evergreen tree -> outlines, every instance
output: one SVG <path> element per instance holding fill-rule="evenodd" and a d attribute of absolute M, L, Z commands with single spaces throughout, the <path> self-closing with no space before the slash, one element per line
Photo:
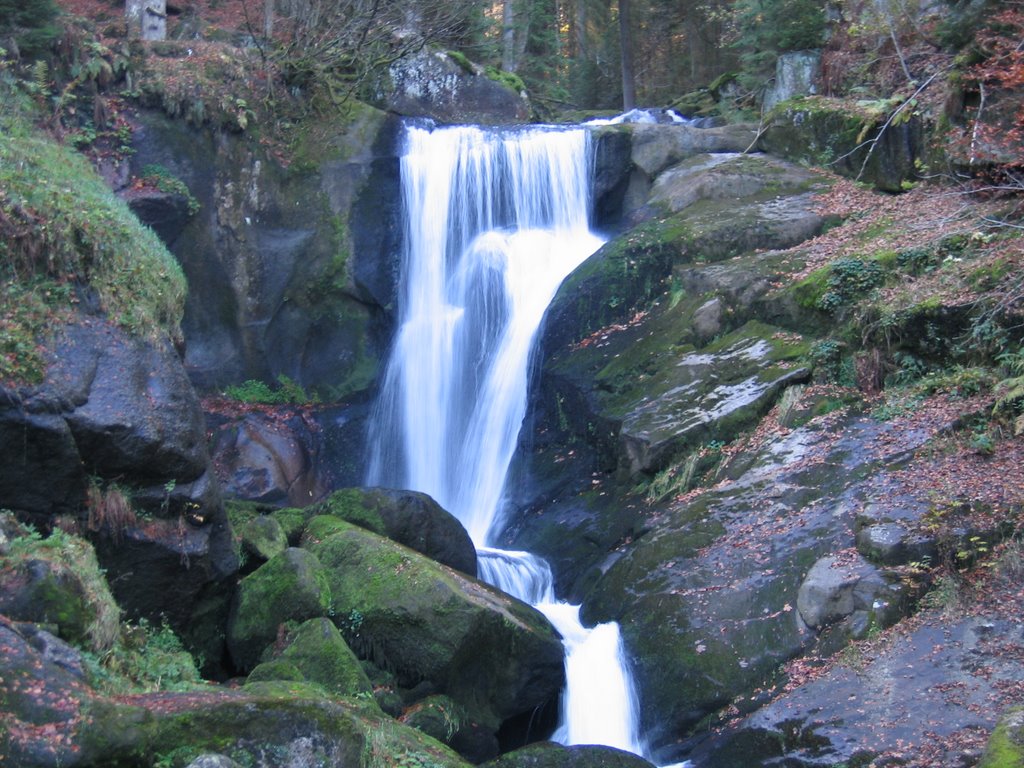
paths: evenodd
<path fill-rule="evenodd" d="M 37 56 L 45 50 L 60 32 L 54 21 L 59 10 L 55 0 L 0 0 L 0 45 L 5 38 L 14 42 L 21 55 L 28 57 Z"/>

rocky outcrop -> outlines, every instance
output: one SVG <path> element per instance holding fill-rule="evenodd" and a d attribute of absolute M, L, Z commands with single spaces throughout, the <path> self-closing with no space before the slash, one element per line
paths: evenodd
<path fill-rule="evenodd" d="M 0 455 L 6 468 L 0 480 L 0 504 L 45 530 L 59 523 L 91 534 L 101 566 L 107 571 L 115 596 L 127 615 L 168 621 L 178 629 L 201 627 L 195 614 L 206 601 L 226 601 L 237 565 L 217 484 L 206 451 L 204 426 L 199 405 L 176 353 L 166 341 L 141 340 L 98 318 L 87 318 L 62 327 L 54 341 L 47 375 L 42 385 L 7 392 L 0 406 Z M 219 658 L 220 650 L 206 649 L 211 659 Z M 208 637 L 219 634 L 214 627 Z"/>
<path fill-rule="evenodd" d="M 186 339 L 185 368 L 200 389 L 213 389 L 250 379 L 273 381 L 284 374 L 302 386 L 340 399 L 371 384 L 386 340 L 394 296 L 399 250 L 397 120 L 364 105 L 354 105 L 347 114 L 305 124 L 289 168 L 244 136 L 194 128 L 152 112 L 141 112 L 134 136 L 132 170 L 139 176 L 147 166 L 159 166 L 186 186 L 200 207 L 182 228 L 169 228 L 164 235 L 187 276 L 189 291 L 182 328 Z"/>
<path fill-rule="evenodd" d="M 510 124 L 528 122 L 532 109 L 526 94 L 517 78 L 494 71 L 491 76 L 481 67 L 470 62 L 463 56 L 428 48 L 399 60 L 389 68 L 389 82 L 379 89 L 378 100 L 382 108 L 410 117 L 427 117 L 442 123 Z"/>
<path fill-rule="evenodd" d="M 737 765 L 765 766 L 783 764 L 800 768 L 844 764 L 869 764 L 875 757 L 899 744 L 906 753 L 931 760 L 938 765 L 976 764 L 984 743 L 976 737 L 995 728 L 1001 710 L 991 702 L 1004 699 L 998 690 L 1010 680 L 1019 680 L 1024 670 L 1018 657 L 996 655 L 979 665 L 978 656 L 1002 644 L 1009 634 L 1020 635 L 1006 623 L 967 618 L 953 622 L 933 614 L 921 627 L 897 639 L 884 656 L 854 658 L 736 723 L 690 755 L 696 764 L 708 768 L 730 768 Z M 964 747 L 947 752 L 941 745 L 947 739 Z"/>
<path fill-rule="evenodd" d="M 920 118 L 908 115 L 906 119 L 887 121 L 887 115 L 853 109 L 847 102 L 817 96 L 780 103 L 771 114 L 768 125 L 757 142 L 762 150 L 787 159 L 820 165 L 843 175 L 872 184 L 881 191 L 900 192 L 904 182 L 911 182 L 917 178 L 916 162 L 926 158 L 923 127 Z"/>
<path fill-rule="evenodd" d="M 621 124 L 598 128 L 593 132 L 596 145 L 594 179 L 595 222 L 600 228 L 619 227 L 631 218 L 634 211 L 646 203 L 654 180 L 665 170 L 691 157 L 716 153 L 737 153 L 749 151 L 756 142 L 756 127 L 743 124 L 704 128 L 682 123 L 666 124 Z"/>

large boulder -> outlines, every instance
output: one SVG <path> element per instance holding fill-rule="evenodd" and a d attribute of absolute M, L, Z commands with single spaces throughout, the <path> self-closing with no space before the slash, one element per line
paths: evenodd
<path fill-rule="evenodd" d="M 278 637 L 285 622 L 294 621 L 300 622 L 329 614 L 332 609 L 332 595 L 325 569 L 311 552 L 296 548 L 289 548 L 266 563 L 240 582 L 232 604 L 227 636 L 228 648 L 235 666 L 242 671 L 252 670 L 258 662 L 264 650 Z"/>
<path fill-rule="evenodd" d="M 502 124 L 527 122 L 530 118 L 531 106 L 518 78 L 480 67 L 459 56 L 442 51 L 426 48 L 416 54 L 404 57 L 392 64 L 389 70 L 389 82 L 379 89 L 378 99 L 382 107 L 396 113 L 412 117 L 428 117 L 443 123 L 469 123 Z"/>
<path fill-rule="evenodd" d="M 0 477 L 0 504 L 45 530 L 59 523 L 91 535 L 101 567 L 106 570 L 115 597 L 130 618 L 165 619 L 188 637 L 190 627 L 214 638 L 224 630 L 196 620 L 197 613 L 214 603 L 226 603 L 237 564 L 218 485 L 211 469 L 201 408 L 176 352 L 166 340 L 138 338 L 104 320 L 84 317 L 59 329 L 52 342 L 46 378 L 40 385 L 6 393 L 0 400 L 0 456 L 6 469 Z M 217 659 L 221 653 L 212 646 L 203 649 L 209 659 Z M 197 635 L 189 642 L 206 643 Z"/>
<path fill-rule="evenodd" d="M 599 226 L 606 227 L 618 225 L 646 202 L 653 182 L 663 171 L 691 157 L 705 154 L 747 152 L 755 145 L 757 134 L 756 126 L 740 124 L 710 128 L 700 128 L 684 123 L 665 124 L 620 124 L 594 129 L 595 157 L 594 190 L 596 220 Z"/>
<path fill-rule="evenodd" d="M 820 630 L 831 624 L 842 621 L 847 623 L 852 637 L 862 637 L 869 628 L 883 628 L 891 625 L 902 616 L 901 606 L 904 601 L 904 589 L 897 578 L 888 578 L 878 569 L 859 556 L 843 558 L 831 555 L 819 560 L 813 565 L 798 592 L 796 605 L 802 619 L 810 627 Z"/>
<path fill-rule="evenodd" d="M 335 620 L 356 652 L 392 672 L 403 689 L 422 685 L 446 694 L 469 710 L 474 720 L 495 735 L 503 721 L 530 713 L 556 698 L 564 682 L 563 649 L 557 633 L 540 613 L 524 603 L 393 542 L 354 526 L 342 523 L 336 532 L 310 547 L 327 572 Z"/>
<path fill-rule="evenodd" d="M 400 543 L 438 562 L 473 576 L 477 576 L 477 559 L 475 547 L 462 524 L 428 495 L 420 492 L 375 488 L 350 488 L 336 491 L 306 511 L 310 514 L 323 514 L 332 515 Z"/>
<path fill-rule="evenodd" d="M 35 540 L 22 531 L 22 536 L 12 536 L 8 552 L 0 555 L 0 613 L 12 620 L 48 626 L 61 639 L 100 654 L 109 650 L 120 632 L 120 612 L 101 572 L 92 547 L 81 538 L 59 533 L 48 539 Z"/>
<path fill-rule="evenodd" d="M 332 694 L 343 696 L 369 696 L 372 692 L 372 686 L 355 655 L 345 642 L 336 626 L 326 616 L 307 620 L 301 624 L 282 641 L 283 648 L 275 649 L 274 660 L 257 666 L 247 678 L 247 682 L 281 679 L 274 671 L 283 667 L 294 669 L 299 675 L 295 678 L 283 678 L 303 680 L 319 685 Z"/>
<path fill-rule="evenodd" d="M 821 72 L 821 52 L 816 50 L 805 50 L 788 52 L 780 55 L 776 62 L 775 80 L 765 94 L 763 100 L 763 109 L 769 110 L 781 102 L 800 97 L 816 94 L 820 86 Z"/>

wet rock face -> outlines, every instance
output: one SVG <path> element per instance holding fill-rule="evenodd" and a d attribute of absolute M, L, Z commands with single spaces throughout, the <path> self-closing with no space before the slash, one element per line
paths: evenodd
<path fill-rule="evenodd" d="M 1019 658 L 993 657 L 985 664 L 978 664 L 979 654 L 1005 641 L 1019 642 L 1021 630 L 1004 622 L 988 623 L 972 617 L 955 621 L 935 617 L 909 634 L 895 639 L 895 644 L 882 659 L 863 658 L 860 664 L 838 665 L 822 677 L 782 697 L 726 730 L 718 740 L 701 746 L 690 755 L 695 764 L 709 768 L 730 768 L 736 765 L 764 766 L 784 764 L 802 768 L 824 765 L 855 764 L 869 765 L 874 757 L 897 744 L 917 755 L 953 734 L 985 733 L 995 727 L 1001 709 L 991 703 L 1001 698 L 998 690 L 1005 680 L 1018 679 L 1023 672 Z M 928 750 L 937 765 L 975 764 L 979 754 Z"/>

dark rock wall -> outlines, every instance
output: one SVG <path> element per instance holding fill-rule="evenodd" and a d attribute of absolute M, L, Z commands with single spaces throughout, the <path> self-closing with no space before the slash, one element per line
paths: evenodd
<path fill-rule="evenodd" d="M 301 139 L 292 167 L 285 168 L 253 142 L 232 134 L 201 131 L 154 113 L 142 113 L 135 139 L 134 170 L 158 163 L 184 182 L 202 207 L 169 244 L 185 271 L 189 286 L 183 329 L 186 341 L 185 365 L 194 383 L 204 391 L 253 378 L 272 382 L 283 374 L 309 389 L 336 399 L 368 386 L 374 379 L 391 324 L 400 240 L 397 144 L 399 121 L 367 108 L 347 124 L 315 138 Z"/>

